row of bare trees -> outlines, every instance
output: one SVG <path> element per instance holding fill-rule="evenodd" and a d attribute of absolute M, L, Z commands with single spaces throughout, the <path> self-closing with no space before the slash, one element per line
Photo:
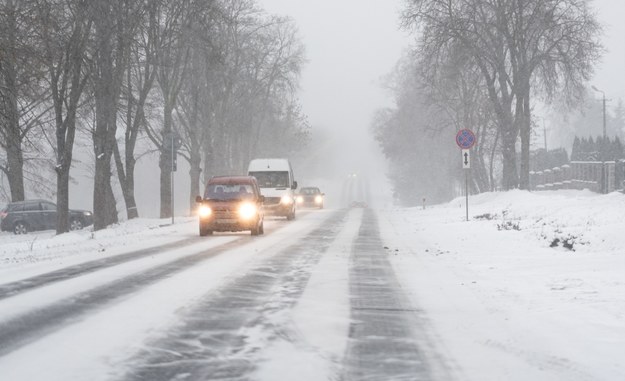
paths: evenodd
<path fill-rule="evenodd" d="M 478 145 L 478 159 L 490 166 L 489 171 L 479 168 L 482 187 L 492 187 L 493 158 L 502 164 L 501 180 L 504 189 L 529 187 L 530 138 L 532 129 L 532 108 L 536 98 L 548 103 L 557 96 L 566 98 L 570 105 L 579 102 L 585 85 L 589 79 L 602 50 L 599 40 L 601 29 L 589 2 L 584 0 L 408 0 L 402 18 L 403 24 L 415 34 L 417 41 L 412 66 L 419 78 L 418 82 L 426 102 L 446 111 L 439 122 L 443 125 L 480 130 L 480 143 L 489 142 L 495 146 Z M 517 163 L 517 145 L 520 141 L 520 163 Z M 492 156 L 495 149 L 498 157 Z"/>
<path fill-rule="evenodd" d="M 172 215 L 171 192 L 172 150 L 170 144 L 173 136 L 182 139 L 181 155 L 189 162 L 190 197 L 199 193 L 201 176 L 241 171 L 251 156 L 287 154 L 297 150 L 307 141 L 308 124 L 299 107 L 295 94 L 303 61 L 303 49 L 292 20 L 266 14 L 253 0 L 4 0 L 0 4 L 0 169 L 4 173 L 12 201 L 24 200 L 29 194 L 37 194 L 44 181 L 47 167 L 55 173 L 58 216 L 57 233 L 68 231 L 69 184 L 78 133 L 87 133 L 93 149 L 94 191 L 93 196 L 94 224 L 96 231 L 118 221 L 118 216 L 113 179 L 118 179 L 128 218 L 138 217 L 135 195 L 135 167 L 142 152 L 158 151 L 160 158 L 160 216 L 168 217 Z"/>

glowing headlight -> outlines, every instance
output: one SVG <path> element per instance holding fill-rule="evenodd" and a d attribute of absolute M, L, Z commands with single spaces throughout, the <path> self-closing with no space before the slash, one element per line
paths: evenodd
<path fill-rule="evenodd" d="M 255 205 L 250 203 L 243 203 L 239 208 L 239 215 L 242 219 L 247 220 L 251 219 L 255 217 L 257 213 L 257 209 Z"/>
<path fill-rule="evenodd" d="M 315 203 L 318 204 L 322 203 L 323 199 L 322 196 L 318 195 L 317 195 L 314 200 L 315 200 Z"/>
<path fill-rule="evenodd" d="M 294 203 L 293 202 L 293 198 L 288 195 L 284 195 L 283 197 L 282 195 L 281 202 L 282 204 L 286 204 L 286 205 Z"/>
<path fill-rule="evenodd" d="M 211 208 L 205 205 L 201 205 L 199 208 L 198 213 L 201 218 L 205 218 L 210 216 L 212 213 L 212 212 Z"/>
<path fill-rule="evenodd" d="M 303 203 L 304 200 L 302 196 L 297 196 L 296 199 L 296 201 L 298 204 Z"/>

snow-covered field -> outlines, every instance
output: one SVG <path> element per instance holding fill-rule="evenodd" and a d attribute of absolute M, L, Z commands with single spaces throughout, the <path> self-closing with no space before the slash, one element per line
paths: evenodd
<path fill-rule="evenodd" d="M 625 283 L 625 195 L 618 193 L 599 195 L 586 191 L 565 191 L 534 193 L 514 191 L 505 193 L 485 194 L 469 198 L 471 222 L 465 222 L 464 200 L 460 198 L 448 204 L 429 208 L 397 209 L 382 213 L 387 223 L 380 223 L 389 252 L 400 280 L 410 292 L 415 304 L 424 310 L 429 321 L 431 338 L 440 344 L 440 350 L 459 379 L 487 380 L 625 380 Z"/>
<path fill-rule="evenodd" d="M 390 208 L 376 210 L 384 246 L 399 280 L 426 325 L 421 328 L 434 351 L 427 356 L 440 363 L 440 376 L 460 380 L 625 380 L 625 266 L 625 195 L 618 193 L 599 195 L 586 191 L 561 191 L 537 193 L 515 191 L 477 195 L 470 198 L 470 221 L 465 221 L 464 198 L 425 208 Z M 237 268 L 271 257 L 271 251 L 291 245 L 299 231 L 311 231 L 333 213 L 326 210 L 301 216 L 294 224 L 272 221 L 268 234 L 259 241 L 251 240 L 239 250 L 196 267 L 191 275 L 177 276 L 152 286 L 98 318 L 95 327 L 107 327 L 111 318 L 127 320 L 128 326 L 118 332 L 94 332 L 87 319 L 75 325 L 77 329 L 84 325 L 85 338 L 72 337 L 73 326 L 62 329 L 48 344 L 31 345 L 0 359 L 0 374 L 14 374 L 22 379 L 45 372 L 45 368 L 18 370 L 41 347 L 41 359 L 34 359 L 43 366 L 67 372 L 46 379 L 71 379 L 78 374 L 91 379 L 105 379 L 122 354 L 107 353 L 123 344 L 124 331 L 142 324 L 143 318 L 158 322 L 162 330 L 177 308 L 140 302 L 138 296 L 151 293 L 171 303 L 191 302 L 203 292 L 209 292 Z M 349 323 L 348 257 L 360 222 L 361 210 L 352 210 L 341 231 L 320 262 L 314 265 L 308 285 L 292 311 L 275 315 L 275 323 L 288 322 L 309 347 L 302 349 L 277 340 L 263 352 L 264 359 L 254 377 L 263 380 L 305 379 L 314 380 L 334 379 L 344 351 Z M 87 230 L 55 237 L 53 231 L 19 236 L 0 234 L 0 285 L 72 265 L 145 247 L 171 243 L 196 236 L 197 224 L 194 219 L 181 219 L 172 227 L 167 220 L 139 219 L 94 234 Z M 208 238 L 187 246 L 196 251 L 239 238 L 236 234 Z M 79 346 L 94 338 L 105 341 L 92 348 L 100 357 L 88 357 L 88 347 L 65 347 L 54 354 L 56 344 L 70 342 Z M 182 299 L 180 292 L 190 291 L 189 279 L 200 279 L 210 273 L 210 282 Z M 61 356 L 89 359 L 72 370 L 54 361 Z M 12 305 L 10 297 L 0 304 L 0 323 L 15 312 L 1 308 Z M 130 263 L 105 270 L 132 272 Z M 88 288 L 79 278 L 74 286 Z M 172 247 L 170 257 L 181 256 Z M 101 282 L 115 277 L 103 274 Z M 69 288 L 59 284 L 60 292 Z"/>

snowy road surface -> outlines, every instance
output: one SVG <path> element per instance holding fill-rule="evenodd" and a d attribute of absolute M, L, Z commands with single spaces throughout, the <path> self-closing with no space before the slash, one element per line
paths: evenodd
<path fill-rule="evenodd" d="M 595 195 L 586 192 L 534 193 L 514 192 L 474 197 L 471 222 L 464 222 L 461 201 L 428 208 L 392 209 L 357 208 L 299 212 L 297 220 L 268 219 L 264 236 L 252 237 L 247 233 L 228 233 L 199 238 L 195 219 L 189 218 L 171 226 L 157 220 L 135 220 L 101 232 L 84 231 L 55 237 L 51 231 L 22 236 L 0 235 L 0 380 L 562 380 L 612 380 L 625 378 L 621 357 L 625 350 L 625 263 L 622 240 L 624 200 L 621 194 Z M 561 247 L 564 239 L 572 243 L 574 251 Z M 574 203 L 575 209 L 562 207 Z"/>
<path fill-rule="evenodd" d="M 173 242 L 72 265 L 0 285 L 0 301 L 3 311 L 0 327 L 0 367 L 9 379 L 114 379 L 127 380 L 218 379 L 241 380 L 261 378 L 276 379 L 264 367 L 281 366 L 265 354 L 280 345 L 288 345 L 294 350 L 328 359 L 326 378 L 357 379 L 411 379 L 414 375 L 427 376 L 427 367 L 414 336 L 417 329 L 414 313 L 396 280 L 378 234 L 375 215 L 370 209 L 343 210 L 301 213 L 299 220 L 293 223 L 277 220 L 269 221 L 265 237 L 254 238 L 244 234 L 225 234 L 203 239 L 197 237 L 195 223 L 186 224 L 187 236 Z M 323 256 L 346 256 L 341 266 L 333 270 L 349 292 L 341 302 L 349 305 L 341 321 L 324 329 L 342 329 L 344 354 L 313 347 L 297 326 L 313 316 L 288 317 L 301 299 L 313 272 Z M 31 366 L 28 359 L 37 358 L 38 366 Z M 317 379 L 315 373 L 307 373 L 311 379 Z"/>

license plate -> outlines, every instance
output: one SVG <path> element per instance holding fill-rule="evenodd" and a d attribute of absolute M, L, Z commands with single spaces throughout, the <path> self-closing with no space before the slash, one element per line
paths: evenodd
<path fill-rule="evenodd" d="M 235 224 L 239 222 L 235 219 L 221 219 L 214 221 L 219 224 Z"/>

